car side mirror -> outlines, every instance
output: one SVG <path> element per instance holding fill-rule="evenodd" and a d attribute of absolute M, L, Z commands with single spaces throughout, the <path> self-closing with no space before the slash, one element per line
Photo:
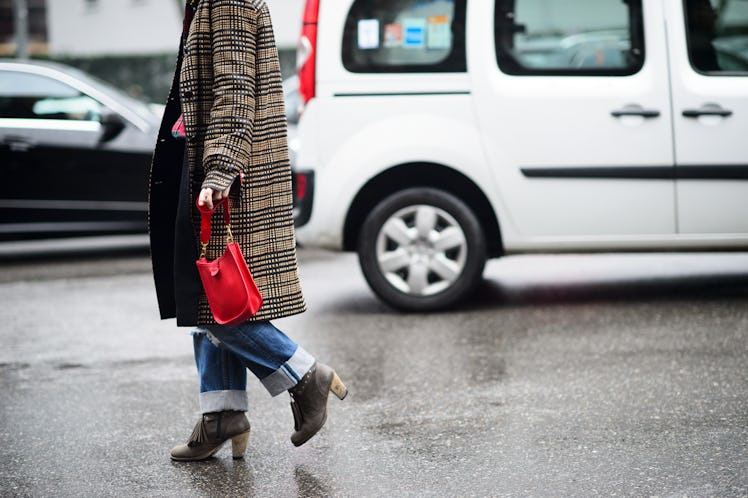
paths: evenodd
<path fill-rule="evenodd" d="M 125 122 L 119 114 L 109 110 L 103 110 L 100 117 L 100 122 L 102 129 L 102 134 L 100 138 L 100 142 L 103 143 L 110 141 L 118 136 L 125 128 Z"/>

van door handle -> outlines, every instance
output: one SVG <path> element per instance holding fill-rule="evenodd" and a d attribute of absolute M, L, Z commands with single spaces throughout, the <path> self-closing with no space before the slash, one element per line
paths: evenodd
<path fill-rule="evenodd" d="M 728 117 L 732 115 L 733 111 L 726 109 L 724 109 L 720 106 L 716 104 L 706 104 L 698 109 L 687 109 L 683 110 L 682 115 L 688 118 L 697 118 L 703 116 L 711 116 Z"/>
<path fill-rule="evenodd" d="M 646 109 L 638 105 L 627 105 L 621 109 L 612 111 L 611 114 L 613 117 L 636 116 L 642 117 L 650 119 L 659 117 L 661 113 L 658 110 Z"/>

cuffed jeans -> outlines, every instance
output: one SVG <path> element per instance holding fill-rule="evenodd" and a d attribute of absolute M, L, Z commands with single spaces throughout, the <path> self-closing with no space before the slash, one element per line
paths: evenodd
<path fill-rule="evenodd" d="M 310 370 L 315 361 L 313 357 L 268 321 L 247 322 L 231 327 L 212 325 L 198 329 L 193 334 L 194 355 L 200 380 L 200 408 L 202 413 L 207 413 L 227 410 L 248 411 L 248 402 L 246 388 L 246 370 L 249 369 L 261 382 L 271 395 L 275 396 L 292 387 Z"/>

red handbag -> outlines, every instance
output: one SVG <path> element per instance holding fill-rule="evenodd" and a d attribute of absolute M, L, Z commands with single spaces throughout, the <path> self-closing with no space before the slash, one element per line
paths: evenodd
<path fill-rule="evenodd" d="M 202 250 L 200 257 L 196 262 L 197 267 L 211 311 L 217 323 L 223 325 L 235 325 L 244 321 L 255 315 L 262 305 L 262 297 L 251 275 L 238 243 L 234 242 L 230 227 L 230 203 L 228 197 L 214 203 L 214 209 L 209 209 L 205 206 L 198 205 L 201 215 L 201 224 L 200 239 Z M 212 261 L 208 261 L 206 257 L 207 246 L 211 236 L 211 219 L 215 209 L 222 206 L 223 216 L 227 231 L 226 249 L 220 257 Z"/>

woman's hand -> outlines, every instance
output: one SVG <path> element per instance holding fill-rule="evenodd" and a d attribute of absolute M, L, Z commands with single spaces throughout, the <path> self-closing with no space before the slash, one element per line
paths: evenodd
<path fill-rule="evenodd" d="M 229 196 L 230 187 L 222 191 L 215 191 L 211 188 L 206 188 L 202 189 L 199 196 L 198 203 L 201 206 L 207 206 L 211 210 L 213 209 L 213 205 L 214 201 L 219 201 L 224 198 Z"/>

